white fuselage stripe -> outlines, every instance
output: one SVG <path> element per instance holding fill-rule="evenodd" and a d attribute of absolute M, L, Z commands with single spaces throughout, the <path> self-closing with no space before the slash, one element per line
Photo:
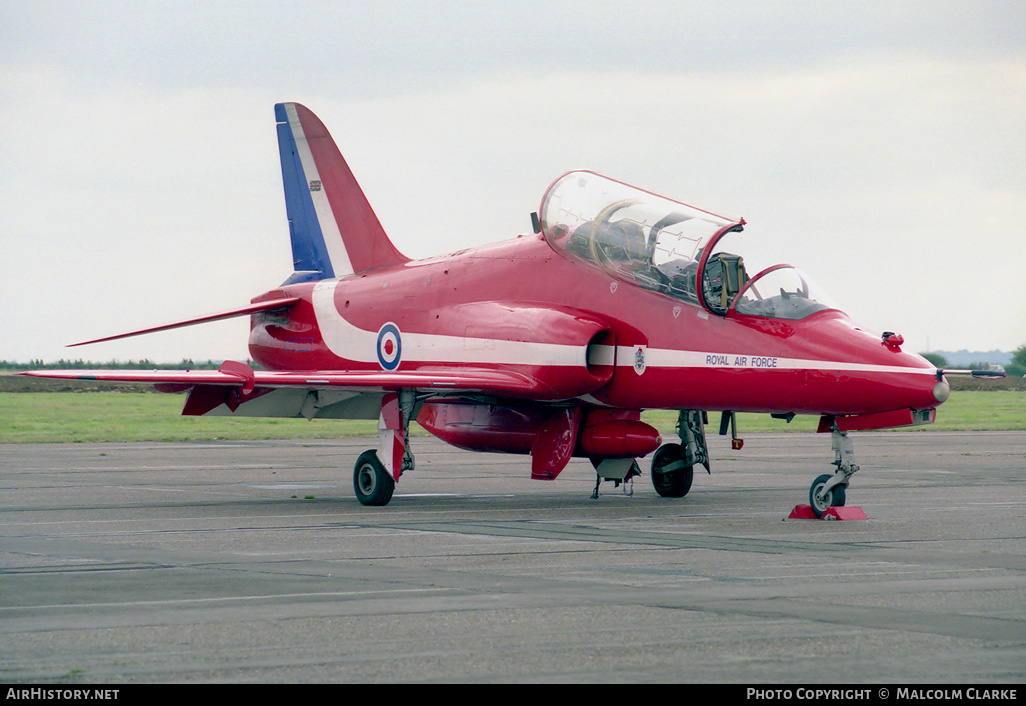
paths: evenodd
<path fill-rule="evenodd" d="M 526 366 L 586 367 L 586 346 L 515 341 L 437 334 L 401 332 L 402 362 L 436 362 L 498 364 Z M 325 280 L 315 285 L 312 300 L 317 322 L 326 346 L 337 358 L 366 363 L 378 362 L 378 332 L 361 329 L 341 316 L 335 304 L 334 295 L 337 280 Z"/>
<path fill-rule="evenodd" d="M 744 353 L 707 352 L 644 348 L 643 353 L 646 368 L 659 368 L 680 369 L 693 368 L 733 370 L 741 369 L 756 370 L 799 370 L 918 374 L 936 375 L 935 368 L 921 368 L 811 359 L 790 358 Z M 636 347 L 618 346 L 616 350 L 617 367 L 635 367 Z M 606 360 L 609 355 L 595 354 Z"/>

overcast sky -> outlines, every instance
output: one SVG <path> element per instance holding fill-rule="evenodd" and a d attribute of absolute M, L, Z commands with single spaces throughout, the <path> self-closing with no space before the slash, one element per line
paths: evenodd
<path fill-rule="evenodd" d="M 4 0 L 0 13 L 0 360 L 246 358 L 247 319 L 81 348 L 64 348 L 72 342 L 239 306 L 283 281 L 292 271 L 272 104 L 293 99 L 310 107 L 329 128 L 398 248 L 411 257 L 433 256 L 526 233 L 547 184 L 571 168 L 593 169 L 706 209 L 745 217 L 749 224 L 737 250 L 767 265 L 784 260 L 807 270 L 861 326 L 901 332 L 913 350 L 1017 348 L 1026 336 L 1026 2 L 955 2 L 580 2 L 541 1 L 163 2 Z"/>

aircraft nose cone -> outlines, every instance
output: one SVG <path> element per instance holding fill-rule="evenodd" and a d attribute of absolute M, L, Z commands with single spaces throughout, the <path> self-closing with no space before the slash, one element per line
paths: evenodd
<path fill-rule="evenodd" d="M 946 379 L 942 379 L 933 386 L 933 394 L 935 399 L 939 404 L 944 402 L 950 397 L 950 386 Z"/>

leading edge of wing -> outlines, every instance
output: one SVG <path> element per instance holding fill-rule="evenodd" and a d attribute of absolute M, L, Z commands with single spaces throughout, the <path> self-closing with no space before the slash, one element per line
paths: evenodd
<path fill-rule="evenodd" d="M 358 391 L 395 391 L 405 387 L 434 392 L 473 392 L 542 400 L 564 399 L 573 396 L 569 391 L 560 391 L 529 376 L 510 371 L 483 369 L 393 371 L 255 371 L 240 363 L 226 364 L 219 370 L 39 370 L 20 373 L 32 377 L 155 385 L 163 391 L 182 391 L 197 385 L 242 387 L 246 389 L 263 388 L 348 389 Z"/>

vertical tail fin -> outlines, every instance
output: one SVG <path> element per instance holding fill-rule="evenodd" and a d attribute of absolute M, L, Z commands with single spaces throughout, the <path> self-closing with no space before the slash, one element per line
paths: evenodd
<path fill-rule="evenodd" d="M 310 110 L 297 103 L 275 104 L 280 156 L 295 270 L 302 279 L 326 279 L 403 263 L 409 260 L 394 247 L 326 128 Z"/>

